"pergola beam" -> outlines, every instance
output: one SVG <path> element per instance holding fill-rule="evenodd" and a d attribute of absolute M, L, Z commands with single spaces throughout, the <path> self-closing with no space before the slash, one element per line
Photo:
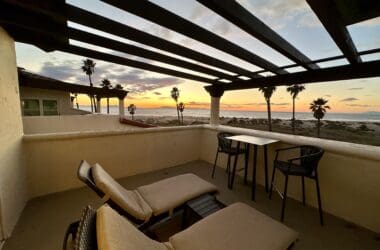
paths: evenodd
<path fill-rule="evenodd" d="M 236 80 L 236 77 L 222 72 L 193 63 L 183 60 L 179 59 L 156 52 L 136 46 L 110 39 L 90 33 L 73 28 L 69 27 L 68 30 L 70 39 L 72 39 L 83 42 L 103 47 L 133 55 L 153 60 L 158 61 L 176 66 L 199 72 L 213 76 L 223 79 Z"/>
<path fill-rule="evenodd" d="M 312 71 L 297 72 L 295 73 L 284 75 L 280 75 L 268 77 L 264 77 L 260 79 L 256 79 L 236 81 L 232 83 L 223 85 L 223 90 L 235 90 L 257 88 L 267 86 L 277 86 L 299 84 L 307 84 L 311 83 L 322 82 L 346 80 L 362 78 L 375 77 L 380 77 L 380 60 L 375 61 L 367 62 L 354 65 L 348 65 L 332 67 L 323 69 L 319 69 Z"/>
<path fill-rule="evenodd" d="M 196 0 L 215 12 L 248 33 L 279 52 L 285 56 L 309 70 L 320 68 L 316 64 L 312 63 L 310 59 L 269 27 L 234 0 Z"/>
<path fill-rule="evenodd" d="M 339 48 L 351 64 L 356 64 L 362 62 L 360 57 L 357 52 L 356 48 L 348 31 L 342 19 L 340 14 L 334 1 L 330 0 L 307 0 L 308 3 L 334 41 Z"/>
<path fill-rule="evenodd" d="M 229 41 L 224 38 L 213 33 L 204 28 L 197 25 L 157 5 L 146 0 L 130 0 L 126 1 L 122 0 L 102 0 L 102 1 L 155 23 L 172 30 L 217 49 L 265 69 L 266 69 L 276 74 L 286 74 L 287 72 L 274 64 L 247 50 Z"/>
<path fill-rule="evenodd" d="M 68 20 L 86 26 L 111 34 L 118 36 L 165 51 L 209 65 L 218 68 L 241 75 L 247 76 L 252 78 L 257 77 L 257 75 L 248 70 L 242 68 L 218 59 L 174 43 L 134 28 L 93 13 L 87 11 L 70 5 L 66 3 L 66 11 Z"/>
<path fill-rule="evenodd" d="M 81 47 L 73 45 L 70 45 L 60 48 L 60 50 L 66 52 L 87 57 L 118 64 L 146 70 L 159 73 L 178 77 L 205 83 L 217 84 L 216 80 L 195 75 L 174 70 L 154 65 L 118 56 L 97 51 L 88 49 Z"/>

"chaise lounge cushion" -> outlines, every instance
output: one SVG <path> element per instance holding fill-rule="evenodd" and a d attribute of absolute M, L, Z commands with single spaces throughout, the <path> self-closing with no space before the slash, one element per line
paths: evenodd
<path fill-rule="evenodd" d="M 147 185 L 137 188 L 137 190 L 152 209 L 154 215 L 159 215 L 165 212 L 171 211 L 175 208 L 194 198 L 206 193 L 215 192 L 217 191 L 217 187 L 210 183 L 193 174 L 184 174 L 169 178 Z"/>
<path fill-rule="evenodd" d="M 96 224 L 97 232 L 97 242 L 99 250 L 165 250 L 172 249 L 169 244 L 162 243 L 152 240 L 145 235 L 132 225 L 129 221 L 122 217 L 115 211 L 106 204 L 97 210 Z"/>
<path fill-rule="evenodd" d="M 95 164 L 92 169 L 93 173 L 94 180 L 98 188 L 108 197 L 120 207 L 126 211 L 129 214 L 140 220 L 146 221 L 150 218 L 152 214 L 152 210 L 149 206 L 137 191 L 131 191 L 126 189 L 113 179 L 99 164 Z"/>
<path fill-rule="evenodd" d="M 243 203 L 236 203 L 215 213 L 196 223 L 187 229 L 179 233 L 172 236 L 169 241 L 175 250 L 187 250 L 191 249 L 204 250 L 225 250 L 229 249 L 250 250 L 285 250 L 297 239 L 298 235 L 295 231 L 276 221 L 264 214 Z"/>

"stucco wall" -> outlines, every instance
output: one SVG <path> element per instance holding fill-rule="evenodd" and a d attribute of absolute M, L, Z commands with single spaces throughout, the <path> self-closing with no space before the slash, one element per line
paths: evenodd
<path fill-rule="evenodd" d="M 26 87 L 20 87 L 20 98 L 23 99 L 39 99 L 41 104 L 43 99 L 44 100 L 57 100 L 58 108 L 58 114 L 61 115 L 73 115 L 84 114 L 88 113 L 88 112 L 80 110 L 74 109 L 73 110 L 70 98 L 70 93 L 68 92 L 42 89 Z"/>
<path fill-rule="evenodd" d="M 5 237 L 9 237 L 26 203 L 26 186 L 25 171 L 22 157 L 23 153 L 22 148 L 22 139 L 23 133 L 19 95 L 18 80 L 14 42 L 12 38 L 0 27 L 0 114 L 1 118 L 0 127 L 0 219 L 0 240 L 3 231 Z"/>
<path fill-rule="evenodd" d="M 25 134 L 47 133 L 51 133 L 89 131 L 102 131 L 109 130 L 107 131 L 119 130 L 142 129 L 136 127 L 120 123 L 118 115 L 87 114 L 89 115 L 83 115 L 47 116 L 33 116 L 23 117 L 24 131 Z"/>
<path fill-rule="evenodd" d="M 206 125 L 201 134 L 201 153 L 200 158 L 213 164 L 214 162 L 217 144 L 216 134 L 220 131 L 227 131 L 239 134 L 249 134 L 255 136 L 260 136 L 280 140 L 281 142 L 268 146 L 268 158 L 269 172 L 268 176 L 270 181 L 275 153 L 275 149 L 294 145 L 309 144 L 320 146 L 326 150 L 326 152 L 321 161 L 318 170 L 319 175 L 322 200 L 322 204 L 324 211 L 367 228 L 380 233 L 380 222 L 379 218 L 380 204 L 380 147 L 353 144 L 349 143 L 312 138 L 259 131 L 222 126 L 214 127 Z M 298 177 L 289 177 L 288 195 L 291 197 L 300 201 L 302 200 L 301 179 Z M 317 207 L 317 202 L 315 182 L 311 180 L 306 180 L 306 201 L 309 206 Z M 259 147 L 258 155 L 257 180 L 261 185 L 264 185 L 263 149 Z M 276 185 L 282 192 L 284 187 L 284 179 L 282 173 L 276 172 Z M 218 166 L 223 167 L 227 166 L 227 156 L 219 157 Z M 251 179 L 252 162 L 253 154 L 251 151 L 250 157 L 249 170 L 249 178 Z M 240 168 L 245 164 L 242 155 L 238 162 Z M 289 157 L 289 155 L 282 154 L 281 157 Z M 316 213 L 316 223 L 318 223 L 318 214 Z"/>
<path fill-rule="evenodd" d="M 140 130 L 132 132 L 125 131 L 80 133 L 62 135 L 29 135 L 24 137 L 28 167 L 29 198 L 82 186 L 76 175 L 79 162 L 84 159 L 92 163 L 99 162 L 114 178 L 119 178 L 169 167 L 185 163 L 199 159 L 199 150 L 201 128 L 197 127 L 190 128 L 153 128 Z"/>

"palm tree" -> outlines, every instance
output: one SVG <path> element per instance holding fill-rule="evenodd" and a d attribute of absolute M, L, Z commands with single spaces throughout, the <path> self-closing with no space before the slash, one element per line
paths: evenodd
<path fill-rule="evenodd" d="M 123 90 L 123 86 L 120 84 L 116 84 L 114 88 L 115 89 L 119 90 Z"/>
<path fill-rule="evenodd" d="M 326 105 L 328 101 L 322 98 L 319 98 L 310 103 L 310 109 L 312 110 L 313 114 L 314 117 L 318 120 L 317 125 L 317 136 L 320 137 L 320 128 L 321 124 L 320 120 L 323 119 L 324 116 L 327 111 L 326 109 L 330 109 L 330 107 Z"/>
<path fill-rule="evenodd" d="M 176 104 L 177 114 L 179 125 L 180 123 L 180 117 L 178 105 L 179 91 L 180 90 L 176 87 L 173 87 L 171 91 L 171 96 L 174 100 Z"/>
<path fill-rule="evenodd" d="M 181 114 L 181 120 L 182 126 L 184 124 L 183 119 L 183 112 L 185 108 L 185 106 L 183 102 L 181 102 L 178 104 L 178 108 Z"/>
<path fill-rule="evenodd" d="M 293 109 L 292 126 L 293 134 L 295 134 L 295 100 L 299 93 L 306 89 L 305 88 L 303 85 L 297 84 L 293 84 L 295 85 L 290 86 L 285 90 L 291 94 L 293 101 Z"/>
<path fill-rule="evenodd" d="M 269 131 L 273 131 L 272 130 L 271 113 L 270 100 L 272 96 L 276 89 L 276 87 L 274 86 L 270 86 L 266 87 L 260 87 L 259 90 L 260 91 L 264 94 L 264 98 L 265 98 L 267 104 L 268 120 L 268 127 Z"/>
<path fill-rule="evenodd" d="M 83 66 L 81 67 L 83 72 L 85 72 L 86 75 L 88 75 L 89 79 L 90 86 L 92 87 L 93 85 L 92 81 L 91 76 L 94 72 L 95 67 L 96 63 L 95 63 L 90 59 L 85 59 L 87 60 L 83 60 Z M 90 95 L 91 105 L 91 109 L 92 113 L 94 110 L 94 108 L 96 113 L 95 98 L 93 95 Z"/>
<path fill-rule="evenodd" d="M 105 89 L 111 89 L 112 87 L 111 82 L 106 78 L 105 77 L 102 81 L 102 83 L 100 85 Z M 107 96 L 107 114 L 109 114 L 109 99 Z"/>
<path fill-rule="evenodd" d="M 132 120 L 136 119 L 134 117 L 134 116 L 136 112 L 136 105 L 132 104 L 128 106 L 128 111 L 131 115 L 132 116 Z"/>

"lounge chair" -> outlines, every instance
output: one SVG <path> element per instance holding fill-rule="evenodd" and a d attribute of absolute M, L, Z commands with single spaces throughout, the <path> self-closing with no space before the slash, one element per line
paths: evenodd
<path fill-rule="evenodd" d="M 98 164 L 92 166 L 85 161 L 81 161 L 78 171 L 78 177 L 92 189 L 107 203 L 120 213 L 136 224 L 142 230 L 158 222 L 168 218 L 175 212 L 182 209 L 186 202 L 207 193 L 217 193 L 217 187 L 210 183 L 193 174 L 184 174 L 162 180 L 145 186 L 141 186 L 134 190 L 127 190 L 117 182 Z"/>
<path fill-rule="evenodd" d="M 232 250 L 236 249 L 243 250 L 281 250 L 290 249 L 294 244 L 298 237 L 298 233 L 247 205 L 243 203 L 235 203 L 205 218 L 194 224 L 185 230 L 175 234 L 169 238 L 168 242 L 162 243 L 151 239 L 133 226 L 127 219 L 123 218 L 108 205 L 104 205 L 96 211 L 90 208 L 86 208 L 80 221 L 76 239 L 74 240 L 75 249 L 90 250 L 114 250 L 118 249 L 141 250 L 159 249 L 166 250 Z"/>

